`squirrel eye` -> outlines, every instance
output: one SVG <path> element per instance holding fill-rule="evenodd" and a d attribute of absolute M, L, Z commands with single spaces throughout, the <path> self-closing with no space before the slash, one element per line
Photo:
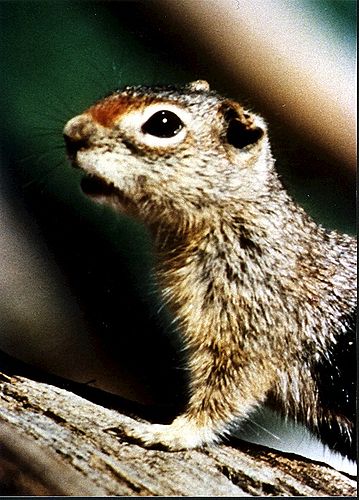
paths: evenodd
<path fill-rule="evenodd" d="M 170 111 L 166 110 L 162 110 L 155 113 L 142 125 L 142 133 L 149 134 L 161 138 L 169 138 L 175 136 L 183 127 L 183 123 L 178 116 L 174 113 Z"/>

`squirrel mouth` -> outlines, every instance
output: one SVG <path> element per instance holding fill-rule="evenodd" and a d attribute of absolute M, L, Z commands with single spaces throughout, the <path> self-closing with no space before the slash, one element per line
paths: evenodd
<path fill-rule="evenodd" d="M 97 203 L 103 205 L 108 205 L 114 207 L 118 211 L 124 212 L 126 204 L 126 200 L 119 189 L 114 186 L 114 185 L 107 182 L 103 179 L 97 176 L 91 175 L 86 175 L 81 181 L 81 188 L 83 193 Z"/>

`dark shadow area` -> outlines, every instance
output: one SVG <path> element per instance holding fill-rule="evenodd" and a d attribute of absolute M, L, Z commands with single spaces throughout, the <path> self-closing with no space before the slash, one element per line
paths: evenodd
<path fill-rule="evenodd" d="M 10 356 L 0 350 L 0 360 L 1 372 L 9 376 L 22 376 L 38 382 L 53 385 L 67 391 L 72 392 L 94 403 L 110 409 L 116 410 L 120 412 L 135 418 L 138 417 L 157 423 L 170 423 L 179 412 L 181 408 L 181 404 L 148 405 L 144 405 L 98 389 L 87 384 L 83 384 L 71 381 L 36 368 Z"/>
<path fill-rule="evenodd" d="M 64 275 L 73 295 L 84 315 L 92 341 L 89 345 L 111 361 L 111 366 L 117 365 L 137 379 L 154 400 L 170 406 L 183 403 L 186 382 L 179 336 L 171 326 L 171 320 L 161 304 L 156 286 L 152 278 L 153 257 L 149 240 L 145 231 L 126 219 L 116 220 L 110 210 L 106 210 L 103 219 L 103 224 L 108 224 L 107 228 L 101 227 L 101 219 L 94 221 L 81 215 L 46 191 L 39 192 L 36 186 L 27 190 L 27 197 L 23 201 L 19 187 L 22 183 L 21 175 L 15 176 L 13 170 L 9 198 L 17 212 L 25 210 L 37 219 L 48 248 Z"/>

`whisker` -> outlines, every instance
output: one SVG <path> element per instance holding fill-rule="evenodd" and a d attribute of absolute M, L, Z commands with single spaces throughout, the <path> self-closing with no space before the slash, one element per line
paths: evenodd
<path fill-rule="evenodd" d="M 103 88 L 102 89 L 102 91 L 103 95 L 108 94 L 112 87 L 111 82 L 107 79 L 107 75 L 89 56 L 86 56 L 85 60 L 87 64 L 91 67 L 92 83 L 97 87 Z M 96 77 L 100 76 L 102 78 L 97 78 L 97 81 L 94 80 L 94 75 L 96 75 Z"/>
<path fill-rule="evenodd" d="M 47 181 L 50 175 L 54 174 L 59 168 L 61 166 L 65 166 L 65 162 L 64 160 L 60 160 L 45 171 L 41 172 L 41 177 L 40 175 L 35 177 L 29 181 L 25 183 L 21 184 L 23 189 L 27 189 L 34 184 L 43 185 L 45 184 L 45 181 Z"/>
<path fill-rule="evenodd" d="M 40 131 L 33 135 L 34 138 L 43 137 L 51 137 L 57 138 L 59 135 L 60 134 L 62 135 L 60 131 L 50 130 L 46 131 L 45 129 L 42 131 Z"/>
<path fill-rule="evenodd" d="M 31 128 L 36 131 L 36 130 L 43 131 L 50 131 L 55 132 L 57 133 L 61 131 L 60 127 L 50 127 L 43 125 L 45 126 L 36 126 Z"/>
<path fill-rule="evenodd" d="M 40 154 L 38 153 L 33 153 L 19 159 L 19 163 L 23 163 L 28 162 L 32 160 L 35 160 L 36 165 L 40 164 L 41 161 L 47 157 L 51 157 L 51 156 L 55 151 L 59 151 L 64 150 L 64 145 L 60 144 L 55 144 L 57 145 L 52 145 L 50 149 Z"/>
<path fill-rule="evenodd" d="M 279 441 L 281 441 L 281 439 L 280 437 L 276 435 L 272 432 L 255 421 L 253 420 L 248 420 L 248 422 L 249 424 L 257 426 L 259 428 L 274 438 Z"/>
<path fill-rule="evenodd" d="M 45 119 L 50 120 L 54 123 L 60 124 L 63 125 L 66 120 L 59 117 L 63 114 L 63 110 L 62 108 L 61 113 L 59 111 L 59 114 L 51 114 L 47 111 L 46 112 L 41 110 L 38 116 Z M 56 113 L 56 109 L 57 108 L 53 107 L 53 111 Z"/>

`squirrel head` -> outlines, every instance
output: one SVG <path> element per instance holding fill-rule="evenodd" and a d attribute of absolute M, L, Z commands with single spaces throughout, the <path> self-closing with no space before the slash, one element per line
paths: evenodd
<path fill-rule="evenodd" d="M 73 118 L 65 125 L 64 136 L 69 156 L 75 166 L 80 168 L 88 174 L 82 184 L 84 191 L 98 201 L 113 205 L 117 210 L 134 216 L 143 222 L 153 225 L 164 222 L 168 225 L 195 224 L 231 209 L 232 205 L 254 201 L 268 189 L 272 163 L 265 124 L 262 118 L 245 110 L 236 102 L 225 98 L 210 90 L 207 81 L 198 80 L 182 87 L 127 87 L 110 95 L 96 103 L 83 113 Z"/>

